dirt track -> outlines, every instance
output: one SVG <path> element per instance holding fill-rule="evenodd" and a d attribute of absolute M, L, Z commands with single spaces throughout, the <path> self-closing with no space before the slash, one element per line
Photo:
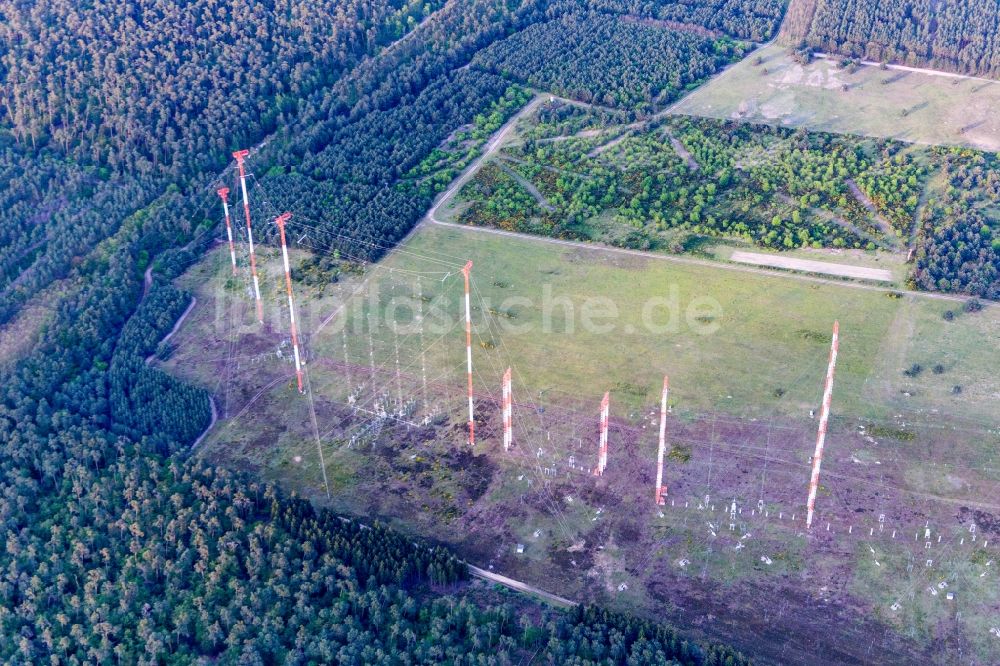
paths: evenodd
<path fill-rule="evenodd" d="M 192 296 L 191 302 L 176 322 L 171 330 L 160 342 L 160 344 L 166 343 L 180 328 L 197 303 L 197 298 Z M 145 361 L 148 365 L 155 356 L 155 353 L 148 356 Z"/>
<path fill-rule="evenodd" d="M 534 111 L 546 97 L 542 95 L 538 95 L 509 119 L 488 141 L 482 155 L 469 164 L 444 192 L 438 196 L 426 215 L 426 218 L 436 222 L 435 215 L 442 204 L 453 196 L 472 176 L 482 165 L 488 159 L 497 151 L 518 120 Z M 414 230 L 420 226 L 416 225 Z"/>
<path fill-rule="evenodd" d="M 599 244 L 570 241 L 543 236 L 508 231 L 486 227 L 476 227 L 439 221 L 432 218 L 431 223 L 446 227 L 460 230 L 470 233 L 487 233 L 525 239 L 570 247 L 604 251 L 684 264 L 708 267 L 720 270 L 731 270 L 762 275 L 766 275 L 816 283 L 829 284 L 857 289 L 880 291 L 885 291 L 886 287 L 793 273 L 789 273 L 767 268 L 756 268 L 748 265 L 728 264 L 717 261 L 707 260 L 599 245 Z M 895 290 L 900 293 L 917 297 L 959 303 L 967 301 L 969 297 L 955 296 L 940 293 L 905 290 Z M 992 303 L 983 303 L 987 307 L 991 307 Z"/>
<path fill-rule="evenodd" d="M 928 68 L 923 68 L 894 64 L 882 63 L 866 60 L 859 60 L 858 64 L 870 67 L 883 67 L 888 70 L 909 72 L 946 78 L 971 80 L 987 83 L 996 83 L 996 80 L 971 75 L 967 75 Z M 834 60 L 844 57 L 834 54 L 830 54 L 819 52 L 814 52 L 813 57 L 828 60 Z"/>
<path fill-rule="evenodd" d="M 192 450 L 196 448 L 212 430 L 216 423 L 218 418 L 218 414 L 214 398 L 210 396 L 211 419 L 209 424 L 200 436 L 195 441 L 192 445 Z"/>
<path fill-rule="evenodd" d="M 500 584 L 517 591 L 537 596 L 560 606 L 576 606 L 577 602 L 558 596 L 522 582 L 480 568 L 470 564 L 467 566 L 472 576 Z"/>

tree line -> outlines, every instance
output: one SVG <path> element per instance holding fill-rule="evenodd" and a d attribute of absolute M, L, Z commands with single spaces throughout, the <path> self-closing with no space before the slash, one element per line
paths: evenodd
<path fill-rule="evenodd" d="M 943 161 L 947 185 L 942 197 L 929 200 L 919 219 L 918 240 L 912 284 L 923 289 L 963 293 L 1000 301 L 1000 229 L 984 212 L 984 207 L 1000 203 L 1000 168 L 995 155 L 967 149 L 937 148 L 937 152 Z"/>
<path fill-rule="evenodd" d="M 674 1 L 648 0 L 588 0 L 588 7 L 607 13 L 621 14 L 704 27 L 708 30 L 723 33 L 734 38 L 762 42 L 773 37 L 781 23 L 786 7 L 786 0 L 690 0 Z"/>
<path fill-rule="evenodd" d="M 664 664 L 740 666 L 751 662 L 726 646 L 698 643 L 663 625 L 586 606 L 564 613 L 527 601 L 481 603 L 466 591 L 467 567 L 446 549 L 418 543 L 376 522 L 365 526 L 238 474 L 190 460 L 166 459 L 137 450 L 129 440 L 85 429 L 56 435 L 62 443 L 89 439 L 105 452 L 102 461 L 70 460 L 53 492 L 29 496 L 35 510 L 53 519 L 20 524 L 15 497 L 0 498 L 6 532 L 3 579 L 0 583 L 0 658 L 7 662 L 80 661 L 176 665 L 206 658 L 220 663 L 351 664 L 515 664 L 533 656 L 544 664 Z"/>
<path fill-rule="evenodd" d="M 786 30 L 788 40 L 821 50 L 881 62 L 890 62 L 914 66 L 924 66 L 950 71 L 994 77 L 1000 74 L 1000 31 L 996 26 L 997 7 L 994 0 L 883 0 L 877 3 L 857 2 L 846 0 L 793 0 L 788 14 L 795 17 L 793 26 Z"/>
<path fill-rule="evenodd" d="M 501 122 L 514 113 L 527 98 L 502 78 L 471 69 L 442 75 L 429 83 L 419 94 L 402 96 L 391 108 L 374 110 L 331 131 L 304 136 L 311 146 L 300 162 L 290 169 L 277 168 L 258 179 L 275 209 L 296 211 L 291 225 L 309 224 L 310 243 L 337 249 L 361 259 L 376 259 L 412 228 L 429 206 L 437 188 L 420 187 L 420 179 L 409 173 L 444 143 L 453 130 L 474 124 L 476 117 L 496 111 Z M 433 171 L 445 172 L 441 181 L 449 181 L 455 169 L 438 163 Z M 274 216 L 274 210 L 259 209 L 258 220 Z M 454 158 L 464 157 L 464 150 L 456 147 Z M 273 234 L 273 230 L 265 229 L 263 235 Z"/>
<path fill-rule="evenodd" d="M 976 150 L 952 148 L 918 148 L 897 142 L 710 119 L 673 117 L 624 136 L 614 129 L 592 136 L 572 137 L 564 128 L 600 130 L 603 122 L 592 116 L 589 123 L 557 101 L 541 106 L 533 128 L 524 132 L 524 143 L 503 149 L 500 163 L 485 166 L 459 193 L 469 204 L 458 218 L 464 223 L 566 238 L 599 240 L 623 247 L 681 252 L 695 238 L 707 236 L 736 239 L 775 249 L 825 247 L 899 251 L 915 247 L 912 287 L 993 298 L 1000 292 L 1000 244 L 994 212 L 1000 204 L 1000 169 L 994 156 Z M 545 201 L 538 201 L 517 180 L 518 175 L 531 182 Z M 942 174 L 948 186 L 939 193 L 935 177 Z M 554 135 L 567 140 L 548 141 Z"/>

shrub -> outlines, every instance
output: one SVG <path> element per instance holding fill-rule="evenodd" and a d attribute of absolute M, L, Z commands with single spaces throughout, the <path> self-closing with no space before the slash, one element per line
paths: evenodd
<path fill-rule="evenodd" d="M 977 298 L 972 298 L 963 305 L 963 310 L 968 313 L 972 313 L 980 311 L 984 308 L 982 304 Z"/>

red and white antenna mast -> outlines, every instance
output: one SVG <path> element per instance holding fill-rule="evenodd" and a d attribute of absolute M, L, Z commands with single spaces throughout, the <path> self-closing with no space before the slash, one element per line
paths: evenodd
<path fill-rule="evenodd" d="M 663 470 L 665 446 L 666 422 L 666 416 L 668 403 L 669 387 L 668 376 L 664 375 L 663 390 L 662 388 L 659 433 L 659 440 L 657 462 L 657 471 L 655 493 L 655 500 L 657 505 L 664 505 L 667 492 L 667 487 L 663 485 Z"/>
<path fill-rule="evenodd" d="M 248 199 L 246 184 L 244 160 L 249 154 L 249 151 L 244 149 L 234 152 L 233 156 L 237 161 L 240 178 L 246 222 L 248 238 L 250 265 L 256 303 L 257 314 L 259 323 L 263 323 L 263 308 L 260 293 L 258 276 L 256 268 L 255 254 L 251 223 L 250 209 Z"/>
<path fill-rule="evenodd" d="M 233 275 L 237 275 L 237 267 L 235 255 L 235 249 L 232 232 L 227 198 L 229 193 L 229 188 L 225 187 L 220 187 L 217 192 L 221 199 L 223 204 L 225 221 L 229 246 L 231 258 Z"/>
<path fill-rule="evenodd" d="M 285 275 L 290 318 L 290 327 L 298 388 L 299 392 L 304 393 L 301 366 L 296 324 L 294 303 L 285 233 L 285 225 L 291 217 L 291 213 L 285 212 L 274 219 L 279 229 Z"/>
<path fill-rule="evenodd" d="M 600 420 L 599 451 L 598 464 L 594 471 L 594 476 L 602 476 L 606 468 L 608 452 L 608 432 L 609 410 L 609 392 L 605 392 L 601 403 Z"/>
<path fill-rule="evenodd" d="M 839 345 L 839 322 L 834 321 L 832 340 L 828 369 L 826 376 L 816 446 L 813 458 L 813 463 L 807 503 L 807 510 L 806 527 L 810 528 L 813 520 L 815 503 L 819 482 L 823 451 L 831 403 L 835 368 Z"/>
<path fill-rule="evenodd" d="M 474 421 L 473 385 L 472 374 L 471 335 L 470 281 L 470 273 L 473 265 L 472 261 L 468 261 L 462 269 L 464 280 L 465 312 L 465 324 L 467 348 L 467 374 L 469 419 L 468 423 L 469 431 L 469 442 L 470 446 L 475 446 Z"/>
<path fill-rule="evenodd" d="M 512 398 L 511 375 L 511 370 L 509 367 L 503 376 L 502 393 L 502 409 L 504 434 L 503 438 L 504 450 L 506 451 L 510 449 L 512 445 Z"/>

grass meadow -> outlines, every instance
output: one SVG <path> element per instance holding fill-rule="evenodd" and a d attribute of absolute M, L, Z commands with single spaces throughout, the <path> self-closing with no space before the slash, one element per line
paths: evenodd
<path fill-rule="evenodd" d="M 923 144 L 962 145 L 993 151 L 1000 149 L 1000 125 L 993 111 L 1000 102 L 1000 82 L 942 76 L 880 68 L 876 66 L 859 66 L 853 72 L 839 67 L 834 60 L 818 59 L 804 66 L 794 62 L 784 47 L 771 45 L 754 52 L 683 99 L 673 110 L 682 114 L 762 122 L 831 132 L 891 138 Z"/>

